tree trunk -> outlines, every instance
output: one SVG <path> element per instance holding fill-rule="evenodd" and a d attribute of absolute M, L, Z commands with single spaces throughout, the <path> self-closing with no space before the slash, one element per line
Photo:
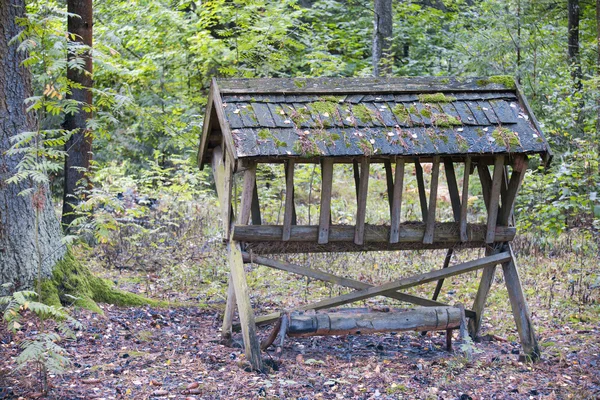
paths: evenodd
<path fill-rule="evenodd" d="M 580 7 L 579 0 L 568 0 L 568 59 L 571 69 L 571 73 L 574 83 L 576 91 L 581 91 L 581 83 L 582 73 L 580 60 L 579 37 Z"/>
<path fill-rule="evenodd" d="M 596 14 L 597 36 L 597 76 L 600 80 L 600 0 L 596 0 Z M 597 100 L 597 109 L 596 132 L 596 137 L 597 151 L 600 160 L 600 95 Z M 598 172 L 600 175 L 600 162 L 598 168 Z"/>
<path fill-rule="evenodd" d="M 392 0 L 375 0 L 374 11 L 373 57 L 372 55 L 373 72 L 373 76 L 390 75 L 392 71 L 392 44 L 391 40 L 392 36 Z"/>
<path fill-rule="evenodd" d="M 74 196 L 78 185 L 88 186 L 84 181 L 92 156 L 92 136 L 86 125 L 87 120 L 91 118 L 91 112 L 85 110 L 80 107 L 78 112 L 65 115 L 64 130 L 75 131 L 65 146 L 68 155 L 65 160 L 62 223 L 65 228 L 74 220 L 73 207 L 75 200 Z M 68 12 L 77 16 L 68 16 L 68 31 L 71 35 L 70 40 L 92 48 L 92 29 L 93 13 L 92 0 L 68 0 Z M 89 51 L 79 54 L 75 51 L 68 51 L 68 62 L 81 57 L 84 61 L 83 70 L 68 67 L 67 78 L 74 83 L 80 84 L 83 88 L 73 88 L 71 93 L 67 97 L 88 105 L 92 105 L 92 57 Z"/>
<path fill-rule="evenodd" d="M 26 56 L 22 53 L 17 52 L 17 44 L 9 45 L 9 41 L 18 34 L 21 29 L 15 24 L 15 18 L 23 18 L 25 14 L 24 0 L 0 0 L 0 155 L 0 230 L 0 283 L 13 282 L 17 289 L 32 288 L 37 277 L 38 261 L 35 226 L 36 215 L 32 196 L 20 196 L 19 193 L 32 186 L 29 182 L 23 181 L 17 184 L 7 184 L 6 180 L 14 174 L 19 157 L 4 155 L 11 146 L 10 138 L 20 132 L 37 130 L 37 122 L 33 113 L 26 112 L 25 99 L 33 95 L 30 74 L 21 64 Z M 38 242 L 42 260 L 42 277 L 49 277 L 56 262 L 64 256 L 66 250 L 61 241 L 60 226 L 48 195 L 48 188 L 44 188 L 37 202 L 42 204 L 39 221 Z"/>

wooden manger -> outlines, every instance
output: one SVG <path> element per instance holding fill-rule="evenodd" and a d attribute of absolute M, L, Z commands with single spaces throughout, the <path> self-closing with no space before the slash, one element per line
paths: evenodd
<path fill-rule="evenodd" d="M 387 79 L 324 78 L 320 79 L 292 79 L 212 80 L 198 157 L 200 166 L 211 165 L 220 204 L 230 268 L 229 290 L 222 332 L 225 339 L 231 336 L 234 313 L 237 307 L 247 358 L 255 369 L 263 368 L 255 326 L 280 320 L 281 312 L 255 318 L 251 305 L 243 264 L 250 262 L 353 289 L 350 293 L 325 299 L 287 311 L 323 310 L 378 296 L 384 296 L 407 303 L 438 309 L 449 305 L 437 301 L 444 279 L 477 270 L 484 270 L 472 309 L 463 311 L 469 319 L 469 333 L 475 338 L 479 331 L 485 304 L 497 265 L 501 264 L 512 309 L 524 352 L 535 360 L 540 354 L 510 243 L 516 235 L 513 217 L 514 202 L 527 168 L 529 155 L 540 155 L 547 164 L 552 156 L 537 122 L 517 85 L 512 80 L 493 78 L 391 78 Z M 442 268 L 397 280 L 378 286 L 266 257 L 270 254 L 408 250 L 448 249 Z M 283 224 L 279 225 L 262 225 L 257 183 L 257 166 L 263 163 L 283 163 L 285 170 L 285 194 Z M 297 164 L 316 163 L 321 165 L 322 183 L 318 225 L 298 225 L 294 197 L 294 180 Z M 331 207 L 334 164 L 349 164 L 353 166 L 357 206 L 354 226 L 332 224 Z M 368 225 L 366 219 L 370 167 L 373 163 L 384 165 L 389 203 L 389 225 Z M 421 221 L 402 221 L 402 210 L 405 168 L 414 165 L 420 203 Z M 468 223 L 469 182 L 476 170 L 487 211 L 486 224 Z M 441 168 L 445 171 L 454 222 L 435 221 Z M 485 248 L 485 257 L 450 266 L 453 251 L 461 248 Z M 413 312 L 411 330 L 456 329 L 456 317 L 446 324 L 433 326 L 423 314 Z M 438 282 L 431 299 L 410 295 L 401 291 L 427 282 Z M 234 214 L 233 180 L 239 173 L 243 178 L 241 198 Z M 422 163 L 431 163 L 431 178 L 428 199 Z M 459 188 L 456 170 L 461 163 L 463 185 Z M 391 319 L 381 326 L 396 326 Z M 341 331 L 344 324 L 340 322 L 334 331 Z"/>

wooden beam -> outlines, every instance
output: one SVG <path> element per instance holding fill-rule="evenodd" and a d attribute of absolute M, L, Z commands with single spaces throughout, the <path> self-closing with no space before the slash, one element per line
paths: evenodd
<path fill-rule="evenodd" d="M 431 184 L 429 202 L 428 212 L 426 222 L 426 228 L 423 239 L 423 243 L 428 244 L 434 243 L 433 242 L 435 227 L 435 217 L 437 201 L 438 184 L 439 180 L 440 162 L 440 156 L 435 156 L 433 162 L 432 169 Z"/>
<path fill-rule="evenodd" d="M 261 213 L 258 192 L 257 184 L 256 183 L 256 178 L 255 180 L 252 197 L 251 212 L 251 216 L 252 224 L 255 225 L 261 225 L 262 223 Z"/>
<path fill-rule="evenodd" d="M 212 78 L 211 85 L 213 89 L 213 107 L 216 112 L 223 137 L 225 148 L 223 149 L 228 155 L 228 160 L 231 164 L 232 173 L 237 163 L 238 159 L 234 143 L 233 136 L 223 110 L 223 103 L 216 79 Z"/>
<path fill-rule="evenodd" d="M 237 217 L 237 225 L 247 225 L 250 219 L 251 213 L 252 200 L 256 183 L 256 164 L 251 164 L 244 172 L 244 178 L 242 187 L 240 211 Z"/>
<path fill-rule="evenodd" d="M 506 252 L 456 265 L 454 265 L 442 270 L 438 270 L 405 278 L 379 286 L 356 291 L 335 297 L 322 300 L 318 302 L 306 305 L 300 307 L 299 310 L 316 310 L 334 307 L 358 301 L 380 295 L 386 295 L 392 292 L 411 287 L 416 286 L 465 273 L 490 266 L 494 266 L 500 263 L 507 262 L 510 258 L 510 253 Z"/>
<path fill-rule="evenodd" d="M 500 193 L 502 184 L 504 169 L 504 155 L 500 155 L 496 157 L 494 168 L 494 172 L 490 194 L 490 198 L 488 210 L 487 226 L 486 243 L 490 244 L 495 242 L 495 227 L 496 227 L 500 198 Z"/>
<path fill-rule="evenodd" d="M 320 208 L 319 227 L 318 244 L 324 244 L 328 243 L 329 231 L 331 216 L 331 201 L 332 189 L 333 167 L 333 158 L 327 158 L 323 160 L 322 167 L 322 180 L 321 197 Z"/>
<path fill-rule="evenodd" d="M 321 313 L 310 315 L 294 313 L 290 314 L 290 322 L 287 332 L 289 336 L 296 337 L 329 335 L 366 334 L 380 332 L 421 331 L 444 330 L 458 328 L 461 322 L 461 309 L 454 307 L 417 307 L 410 310 L 389 312 L 355 313 Z"/>
<path fill-rule="evenodd" d="M 394 177 L 393 175 L 391 162 L 392 161 L 388 160 L 384 162 L 385 173 L 386 175 L 387 192 L 390 214 L 390 220 L 392 217 L 393 198 L 394 192 Z"/>
<path fill-rule="evenodd" d="M 496 265 L 492 265 L 483 269 L 483 270 L 478 289 L 472 309 L 476 313 L 476 317 L 469 320 L 469 333 L 474 340 L 478 335 L 481 325 L 486 300 L 493 281 Z M 499 245 L 494 248 L 486 248 L 486 257 L 500 253 L 501 246 Z"/>
<path fill-rule="evenodd" d="M 234 227 L 233 239 L 242 242 L 250 243 L 257 242 L 276 242 L 282 240 L 283 226 L 279 225 L 238 225 Z M 405 222 L 400 225 L 400 231 L 399 242 L 410 243 L 421 243 L 425 230 L 425 224 L 418 222 Z M 290 228 L 290 242 L 318 242 L 319 225 L 295 225 Z M 456 224 L 452 222 L 437 223 L 433 242 L 460 242 L 459 234 L 456 229 Z M 330 225 L 329 232 L 329 242 L 345 242 L 352 243 L 355 235 L 355 228 L 350 225 Z M 389 243 L 390 227 L 369 225 L 365 230 L 364 242 Z M 468 224 L 467 231 L 470 241 L 481 242 L 485 240 L 486 226 L 482 224 Z M 509 241 L 513 239 L 516 231 L 515 227 L 500 227 L 496 228 L 496 241 Z"/>
<path fill-rule="evenodd" d="M 432 300 L 436 301 L 442 288 L 443 287 L 444 279 L 440 279 L 437 283 L 437 284 L 432 297 Z M 453 249 L 451 248 L 449 249 L 448 249 L 445 257 L 442 269 L 448 268 L 453 254 Z"/>
<path fill-rule="evenodd" d="M 352 160 L 353 170 L 353 175 L 355 183 L 355 187 L 356 199 L 358 205 L 359 199 L 360 173 L 360 169 L 359 164 L 355 159 Z"/>
<path fill-rule="evenodd" d="M 291 227 L 293 223 L 293 215 L 295 211 L 294 198 L 294 171 L 295 161 L 291 159 L 287 161 L 286 170 L 286 189 L 284 215 L 282 238 L 283 241 L 287 241 L 290 240 Z"/>
<path fill-rule="evenodd" d="M 221 216 L 223 225 L 224 237 L 229 239 L 232 216 L 231 194 L 232 188 L 232 182 L 231 171 L 224 162 L 222 148 L 219 146 L 213 150 L 212 165 L 212 170 L 219 201 Z"/>
<path fill-rule="evenodd" d="M 232 281 L 231 274 L 229 274 L 228 281 L 228 287 L 226 305 L 224 313 L 223 320 L 221 335 L 222 339 L 226 344 L 230 343 L 232 336 L 232 325 L 234 317 L 236 306 L 236 299 L 234 286 Z"/>
<path fill-rule="evenodd" d="M 506 244 L 506 247 L 509 251 L 512 259 L 502 264 L 503 271 L 512 311 L 520 338 L 524 353 L 534 361 L 539 359 L 541 354 L 535 334 L 531 318 L 526 299 L 523 292 L 519 276 L 516 262 L 516 258 L 510 244 Z"/>
<path fill-rule="evenodd" d="M 299 275 L 353 289 L 365 289 L 373 287 L 373 285 L 356 280 L 342 277 L 322 271 L 305 267 L 290 263 L 276 260 L 256 255 L 242 252 L 244 262 L 250 262 Z M 398 292 L 390 292 L 384 296 L 401 301 L 422 306 L 447 306 L 446 304 L 412 295 Z M 475 313 L 467 310 L 467 316 L 475 316 Z"/>
<path fill-rule="evenodd" d="M 454 218 L 456 222 L 460 222 L 461 208 L 460 196 L 453 162 L 449 159 L 444 159 L 444 165 L 445 171 L 448 187 Z"/>
<path fill-rule="evenodd" d="M 404 169 L 405 163 L 404 159 L 400 158 L 396 160 L 396 166 L 394 184 L 392 199 L 391 214 L 390 236 L 389 243 L 399 243 L 400 234 L 401 211 L 404 174 Z"/>
<path fill-rule="evenodd" d="M 227 248 L 232 280 L 235 292 L 243 338 L 246 357 L 253 369 L 259 371 L 263 369 L 259 343 L 256 333 L 256 327 L 254 314 L 250 302 L 249 291 L 246 279 L 241 251 L 240 244 L 233 240 L 228 243 Z"/>
<path fill-rule="evenodd" d="M 488 166 L 484 164 L 478 163 L 477 165 L 477 169 L 480 180 L 482 188 L 482 194 L 486 208 L 489 212 L 490 207 L 489 206 L 491 189 L 492 185 L 492 179 L 489 170 Z"/>
<path fill-rule="evenodd" d="M 515 199 L 527 170 L 527 162 L 526 155 L 522 157 L 517 157 L 514 162 L 513 169 L 503 201 L 502 207 L 498 219 L 498 223 L 502 225 L 507 225 L 511 217 L 513 211 Z"/>
<path fill-rule="evenodd" d="M 425 189 L 424 178 L 423 173 L 423 169 L 419 161 L 419 159 L 415 159 L 415 174 L 418 186 L 418 190 L 420 202 L 422 216 L 423 222 L 426 222 L 428 213 L 427 206 L 427 199 Z"/>
<path fill-rule="evenodd" d="M 460 239 L 462 243 L 468 241 L 467 228 L 468 203 L 469 195 L 469 181 L 471 170 L 471 158 L 467 157 L 465 161 L 463 179 L 462 198 L 460 214 Z"/>
<path fill-rule="evenodd" d="M 360 177 L 358 197 L 356 222 L 355 229 L 354 243 L 361 246 L 364 242 L 365 223 L 367 201 L 368 195 L 368 184 L 370 172 L 369 164 L 369 160 L 366 156 L 361 159 Z"/>

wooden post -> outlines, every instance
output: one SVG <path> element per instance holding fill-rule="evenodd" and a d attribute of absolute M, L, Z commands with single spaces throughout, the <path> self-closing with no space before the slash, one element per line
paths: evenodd
<path fill-rule="evenodd" d="M 354 243 L 358 245 L 364 244 L 365 219 L 366 215 L 366 207 L 368 194 L 369 166 L 369 160 L 366 156 L 361 159 L 360 177 L 357 210 Z"/>
<path fill-rule="evenodd" d="M 251 209 L 251 214 L 252 224 L 255 225 L 261 225 L 262 221 L 260 208 L 260 204 L 258 194 L 256 179 L 255 180 L 253 191 Z"/>
<path fill-rule="evenodd" d="M 486 239 L 486 243 L 490 244 L 495 242 L 495 230 L 499 208 L 500 196 L 504 170 L 504 155 L 495 156 L 494 170 L 488 210 L 487 230 Z"/>
<path fill-rule="evenodd" d="M 324 244 L 328 243 L 329 229 L 331 218 L 331 207 L 330 207 L 332 191 L 333 165 L 333 158 L 325 158 L 322 163 L 322 183 L 320 209 L 318 244 Z"/>
<path fill-rule="evenodd" d="M 460 195 L 459 193 L 457 181 L 453 162 L 449 159 L 445 159 L 444 162 L 445 172 L 447 180 L 449 193 L 453 212 L 453 215 L 456 222 L 460 222 L 461 208 Z"/>
<path fill-rule="evenodd" d="M 231 272 L 231 276 L 236 296 L 236 299 L 244 343 L 246 357 L 254 370 L 260 371 L 263 369 L 259 343 L 256 333 L 255 317 L 250 302 L 249 291 L 244 270 L 244 265 L 240 245 L 237 241 L 230 240 L 228 247 L 229 261 Z"/>
<path fill-rule="evenodd" d="M 465 161 L 463 179 L 462 197 L 460 215 L 460 237 L 462 242 L 468 242 L 467 227 L 468 200 L 469 198 L 469 181 L 471 170 L 471 159 L 469 155 Z"/>
<path fill-rule="evenodd" d="M 391 161 L 389 160 L 384 161 L 384 165 L 386 177 L 387 190 L 389 207 L 390 211 L 390 219 L 392 218 L 393 208 L 394 185 L 393 175 Z"/>
<path fill-rule="evenodd" d="M 475 339 L 479 332 L 486 300 L 493 281 L 496 267 L 496 264 L 494 264 L 483 269 L 483 270 L 478 289 L 472 309 L 476 314 L 475 318 L 470 318 L 469 323 L 469 332 L 472 338 Z M 501 246 L 497 246 L 496 248 L 490 248 L 486 249 L 486 256 L 491 256 L 500 252 Z"/>
<path fill-rule="evenodd" d="M 430 194 L 429 200 L 429 204 L 426 223 L 426 228 L 423 240 L 423 243 L 428 244 L 433 244 L 435 225 L 435 218 L 437 199 L 438 184 L 439 180 L 440 160 L 440 156 L 435 156 L 433 160 Z"/>
<path fill-rule="evenodd" d="M 425 189 L 424 178 L 423 173 L 423 169 L 419 161 L 419 159 L 415 159 L 415 171 L 418 188 L 421 209 L 423 222 L 426 222 L 428 213 L 427 210 L 427 199 Z"/>
<path fill-rule="evenodd" d="M 353 175 L 355 183 L 356 200 L 358 205 L 359 199 L 360 174 L 360 170 L 359 163 L 355 160 L 353 160 Z"/>
<path fill-rule="evenodd" d="M 404 172 L 404 159 L 400 158 L 396 160 L 396 166 L 394 183 L 391 221 L 390 232 L 390 243 L 398 243 L 399 241 L 401 214 L 402 194 L 403 190 Z"/>
<path fill-rule="evenodd" d="M 530 314 L 527 303 L 522 288 L 517 268 L 516 258 L 512 249 L 509 243 L 505 243 L 505 247 L 510 252 L 511 256 L 510 260 L 502 264 L 505 282 L 508 292 L 512 310 L 523 349 L 524 353 L 534 361 L 539 359 L 541 354 L 537 341 L 532 323 Z"/>
<path fill-rule="evenodd" d="M 521 185 L 527 169 L 527 161 L 526 156 L 516 157 L 513 167 L 513 171 L 511 175 L 505 195 L 503 199 L 502 207 L 498 219 L 498 223 L 502 225 L 507 225 L 513 211 L 515 199 Z"/>
<path fill-rule="evenodd" d="M 285 206 L 284 213 L 283 230 L 282 241 L 289 241 L 290 237 L 291 230 L 291 226 L 293 222 L 293 217 L 295 212 L 294 197 L 294 169 L 295 163 L 293 159 L 287 160 L 286 171 L 286 189 Z"/>
<path fill-rule="evenodd" d="M 235 291 L 230 273 L 228 276 L 228 287 L 226 305 L 224 313 L 223 320 L 221 335 L 224 344 L 229 345 L 231 341 L 232 335 L 232 326 L 235 312 L 236 300 Z"/>
<path fill-rule="evenodd" d="M 480 162 L 477 165 L 478 174 L 480 179 L 480 181 L 482 188 L 482 192 L 484 201 L 486 208 L 489 213 L 490 207 L 490 196 L 492 184 L 492 179 L 488 168 L 488 166 Z"/>
<path fill-rule="evenodd" d="M 251 214 L 251 210 L 253 197 L 256 184 L 256 163 L 250 163 L 244 173 L 244 178 L 242 190 L 241 199 L 240 211 L 237 217 L 237 224 L 243 225 L 247 225 L 249 222 Z"/>
<path fill-rule="evenodd" d="M 217 192 L 223 225 L 223 230 L 225 233 L 225 238 L 229 238 L 232 214 L 231 197 L 232 184 L 231 173 L 231 169 L 227 167 L 227 160 L 224 160 L 221 147 L 217 147 L 213 150 L 212 167 L 213 175 Z"/>
<path fill-rule="evenodd" d="M 444 279 L 440 279 L 437 283 L 437 284 L 432 297 L 432 300 L 436 301 L 438 297 L 443 285 L 444 281 Z M 453 254 L 453 250 L 451 247 L 447 252 L 445 257 L 444 262 L 442 269 L 448 268 Z"/>

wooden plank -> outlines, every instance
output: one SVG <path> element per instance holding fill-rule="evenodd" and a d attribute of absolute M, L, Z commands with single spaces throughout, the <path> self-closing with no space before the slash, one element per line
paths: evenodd
<path fill-rule="evenodd" d="M 495 228 L 497 220 L 500 198 L 500 192 L 502 184 L 504 169 L 504 155 L 496 156 L 491 190 L 488 211 L 486 243 L 490 244 L 495 242 Z"/>
<path fill-rule="evenodd" d="M 527 156 L 516 157 L 513 167 L 513 170 L 503 201 L 502 207 L 498 219 L 498 223 L 502 225 L 507 225 L 513 211 L 515 199 L 527 170 Z"/>
<path fill-rule="evenodd" d="M 379 286 L 369 288 L 326 299 L 307 305 L 301 306 L 298 310 L 316 310 L 334 307 L 362 300 L 380 295 L 387 295 L 388 293 L 411 287 L 416 286 L 465 273 L 490 266 L 494 266 L 500 263 L 507 262 L 510 258 L 510 253 L 505 252 L 491 256 L 455 265 L 442 270 L 438 270 L 405 278 Z"/>
<path fill-rule="evenodd" d="M 246 358 L 254 370 L 259 371 L 263 370 L 262 360 L 260 350 L 260 345 L 256 333 L 255 317 L 251 306 L 248 287 L 244 270 L 244 266 L 241 251 L 240 244 L 233 240 L 228 243 L 228 255 L 232 280 L 235 292 L 238 311 L 241 326 Z"/>
<path fill-rule="evenodd" d="M 399 243 L 400 234 L 401 211 L 404 174 L 404 166 L 405 162 L 404 159 L 396 159 L 396 166 L 392 202 L 392 210 L 390 230 L 390 243 Z"/>
<path fill-rule="evenodd" d="M 223 320 L 221 335 L 223 341 L 227 346 L 230 342 L 232 337 L 232 325 L 236 308 L 236 302 L 235 291 L 231 276 L 229 273 L 228 283 L 228 287 L 226 305 L 224 313 Z"/>
<path fill-rule="evenodd" d="M 410 310 L 390 312 L 356 313 L 341 312 L 337 313 L 320 313 L 312 315 L 294 313 L 290 314 L 290 321 L 287 334 L 292 337 L 320 336 L 325 335 L 368 334 L 380 332 L 425 331 L 433 331 L 459 328 L 461 321 L 461 310 L 456 307 L 417 307 Z"/>
<path fill-rule="evenodd" d="M 423 169 L 418 159 L 415 159 L 415 171 L 418 188 L 420 203 L 423 221 L 424 223 L 427 219 L 428 212 L 427 207 L 427 199 L 426 195 L 425 188 L 423 173 Z"/>
<path fill-rule="evenodd" d="M 290 263 L 276 260 L 256 255 L 242 252 L 244 262 L 251 262 L 284 271 L 318 280 L 335 284 L 341 286 L 356 289 L 365 289 L 375 286 L 356 280 L 342 277 L 322 271 L 305 267 Z M 384 296 L 395 299 L 400 301 L 423 306 L 446 306 L 446 304 L 432 300 L 404 293 L 396 292 L 390 292 Z M 467 310 L 467 316 L 475 316 L 473 312 Z"/>
<path fill-rule="evenodd" d="M 355 183 L 356 201 L 359 202 L 359 191 L 360 173 L 360 169 L 358 161 L 357 162 L 354 158 L 352 162 L 353 166 L 353 175 Z"/>
<path fill-rule="evenodd" d="M 243 225 L 247 225 L 249 222 L 251 214 L 252 201 L 255 187 L 256 183 L 256 164 L 252 163 L 244 172 L 244 177 L 242 189 L 240 210 L 238 215 L 236 224 Z"/>
<path fill-rule="evenodd" d="M 463 182 L 461 207 L 460 214 L 460 239 L 462 243 L 468 241 L 467 228 L 468 201 L 469 197 L 469 181 L 471 170 L 471 158 L 467 157 L 465 161 L 464 168 Z"/>
<path fill-rule="evenodd" d="M 331 201 L 332 189 L 333 167 L 333 159 L 329 158 L 324 158 L 322 165 L 322 179 L 321 198 L 320 207 L 319 228 L 318 243 L 323 244 L 328 243 L 330 220 L 331 222 Z"/>
<path fill-rule="evenodd" d="M 513 314 L 519 334 L 524 353 L 534 361 L 539 359 L 541 354 L 540 349 L 538 345 L 526 299 L 524 295 L 519 276 L 516 262 L 516 258 L 510 244 L 506 244 L 512 259 L 502 264 L 505 281 Z"/>
<path fill-rule="evenodd" d="M 222 79 L 218 80 L 222 94 L 257 94 L 261 93 L 270 94 L 334 94 L 338 93 L 347 94 L 361 94 L 410 93 L 459 92 L 467 91 L 479 92 L 514 91 L 514 89 L 505 87 L 504 85 L 490 82 L 484 77 L 460 78 L 448 77 L 410 77 L 376 78 L 337 78 L 324 77 L 320 78 L 269 78 L 247 79 Z M 489 82 L 483 86 L 481 82 Z"/>
<path fill-rule="evenodd" d="M 258 194 L 258 190 L 256 180 L 255 181 L 253 191 L 251 208 L 251 212 L 252 224 L 255 225 L 261 225 L 262 221 L 261 215 L 260 204 Z"/>
<path fill-rule="evenodd" d="M 291 159 L 287 161 L 286 170 L 286 191 L 283 227 L 282 238 L 283 241 L 287 241 L 290 240 L 291 228 L 293 220 L 293 216 L 295 208 L 294 203 L 294 173 L 295 161 Z"/>
<path fill-rule="evenodd" d="M 213 94 L 214 109 L 218 118 L 220 122 L 220 126 L 224 141 L 225 147 L 224 151 L 228 154 L 230 162 L 234 165 L 237 163 L 237 155 L 232 134 L 228 124 L 225 123 L 226 119 L 224 113 L 223 106 L 222 108 L 223 102 L 221 98 L 219 87 L 216 80 L 213 77 L 211 84 L 214 89 Z"/>
<path fill-rule="evenodd" d="M 198 166 L 199 164 L 201 171 L 204 166 L 203 160 L 206 158 L 209 139 L 212 130 L 213 120 L 212 116 L 213 112 L 214 95 L 213 94 L 215 89 L 211 81 L 211 86 L 209 92 L 203 124 L 202 134 L 198 151 L 197 158 Z"/>
<path fill-rule="evenodd" d="M 391 161 L 387 159 L 384 164 L 386 179 L 387 189 L 388 201 L 390 212 L 390 219 L 392 216 L 393 197 L 394 193 L 394 179 L 392 169 Z"/>
<path fill-rule="evenodd" d="M 223 226 L 224 236 L 225 238 L 229 238 L 232 214 L 231 195 L 231 184 L 232 179 L 229 175 L 223 160 L 223 155 L 220 145 L 213 150 L 212 165 L 212 169 L 220 205 L 220 209 Z"/>
<path fill-rule="evenodd" d="M 360 163 L 361 166 L 360 171 L 360 179 L 358 193 L 357 213 L 355 229 L 354 243 L 361 246 L 364 242 L 365 222 L 368 191 L 368 184 L 370 172 L 369 163 L 369 159 L 366 157 L 362 157 Z"/>
<path fill-rule="evenodd" d="M 454 218 L 456 222 L 460 222 L 461 207 L 460 196 L 453 162 L 449 159 L 444 159 L 444 165 L 445 171 L 448 187 L 453 213 Z"/>
<path fill-rule="evenodd" d="M 437 199 L 440 165 L 440 157 L 436 156 L 434 159 L 432 169 L 431 184 L 429 202 L 428 212 L 426 222 L 426 228 L 423 239 L 423 243 L 428 244 L 433 243 L 436 219 L 435 218 Z"/>
<path fill-rule="evenodd" d="M 482 194 L 483 198 L 486 208 L 489 213 L 490 207 L 490 198 L 492 183 L 492 179 L 487 165 L 477 162 L 477 169 L 481 184 L 482 188 Z"/>
<path fill-rule="evenodd" d="M 283 225 L 238 225 L 234 227 L 233 240 L 249 243 L 256 242 L 277 242 L 282 240 Z M 425 230 L 425 224 L 416 222 L 405 222 L 400 225 L 399 242 L 408 243 L 421 243 Z M 292 225 L 289 241 L 306 243 L 318 241 L 319 225 Z M 434 242 L 460 243 L 460 236 L 456 229 L 456 224 L 452 222 L 437 223 L 434 236 Z M 330 225 L 329 232 L 329 242 L 347 242 L 352 243 L 355 235 L 355 227 L 350 225 Z M 389 243 L 390 227 L 384 226 L 369 226 L 365 230 L 364 241 L 368 243 Z M 467 231 L 469 241 L 480 242 L 485 240 L 487 226 L 483 224 L 467 224 Z M 497 226 L 496 231 L 496 241 L 511 241 L 516 231 L 515 227 Z"/>
<path fill-rule="evenodd" d="M 474 339 L 477 337 L 480 329 L 486 300 L 493 281 L 496 267 L 496 265 L 492 265 L 483 269 L 483 270 L 478 289 L 472 308 L 476 314 L 476 318 L 470 318 L 469 323 L 469 334 Z M 500 253 L 501 246 L 499 245 L 494 248 L 486 248 L 486 257 Z"/>

